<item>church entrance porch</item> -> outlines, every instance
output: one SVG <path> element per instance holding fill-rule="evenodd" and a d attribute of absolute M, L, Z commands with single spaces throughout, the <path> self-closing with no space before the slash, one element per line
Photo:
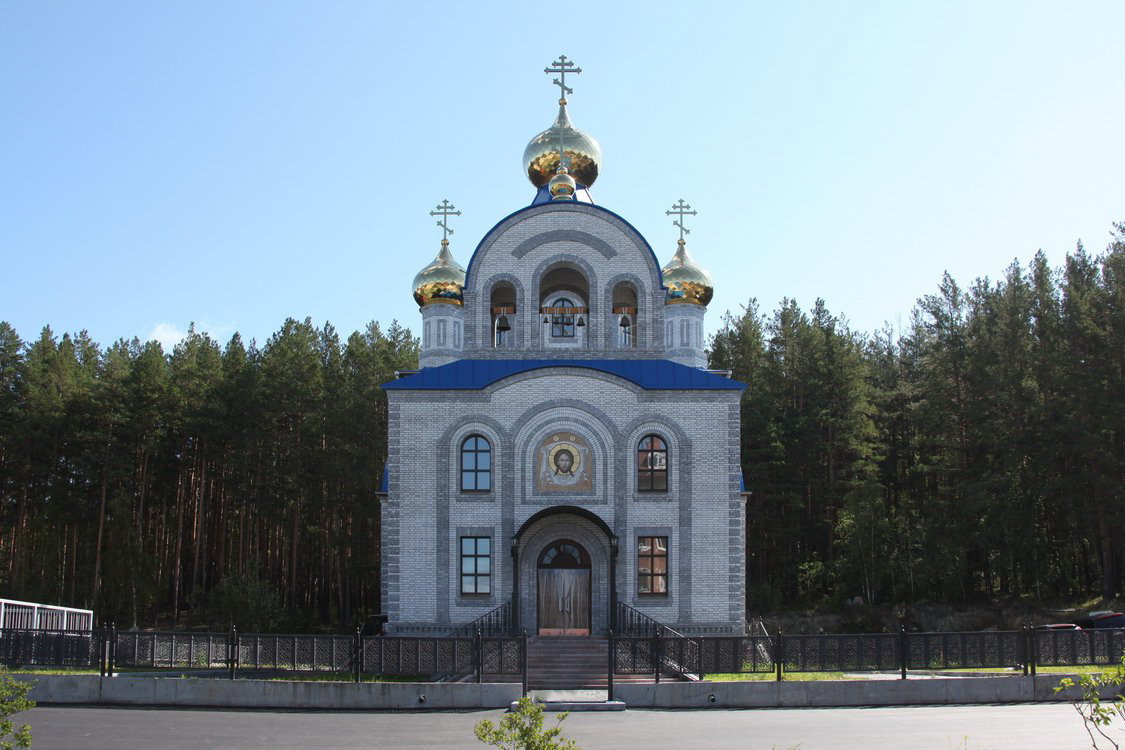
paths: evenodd
<path fill-rule="evenodd" d="M 591 632 L 591 574 L 590 557 L 582 546 L 571 540 L 558 540 L 547 547 L 539 557 L 537 569 L 537 598 L 538 634 L 542 636 L 588 636 Z"/>
<path fill-rule="evenodd" d="M 611 625 L 612 603 L 615 599 L 616 539 L 605 522 L 591 510 L 573 506 L 554 506 L 541 509 L 521 524 L 512 538 L 512 552 L 515 571 L 512 582 L 515 624 L 537 637 L 586 639 L 592 636 L 603 636 Z"/>

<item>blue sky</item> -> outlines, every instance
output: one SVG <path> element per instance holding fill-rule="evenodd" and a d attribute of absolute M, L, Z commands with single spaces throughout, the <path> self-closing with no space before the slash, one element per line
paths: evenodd
<path fill-rule="evenodd" d="M 557 91 L 542 69 L 562 52 L 582 66 L 570 107 L 574 123 L 601 140 L 605 159 L 593 197 L 644 232 L 663 262 L 672 255 L 677 235 L 663 211 L 681 196 L 697 208 L 688 247 L 717 280 L 708 327 L 753 296 L 769 311 L 786 295 L 807 307 L 819 296 L 862 331 L 906 321 L 916 297 L 933 292 L 945 269 L 961 281 L 999 273 L 1015 257 L 1025 262 L 1041 247 L 1056 265 L 1080 238 L 1095 252 L 1105 248 L 1112 222 L 1125 220 L 1125 43 L 1125 3 L 666 3 L 586 4 L 305 2 L 12 2 L 0 4 L 0 250 L 5 280 L 0 315 L 30 339 L 47 323 L 58 332 L 86 328 L 101 343 L 134 336 L 175 340 L 192 320 L 224 341 L 235 330 L 263 342 L 289 316 L 332 322 L 345 335 L 373 319 L 419 326 L 409 282 L 437 251 L 440 233 L 427 211 L 446 196 L 461 209 L 451 247 L 464 265 L 480 237 L 500 218 L 530 202 L 534 191 L 521 171 L 522 148 L 555 116 Z"/>

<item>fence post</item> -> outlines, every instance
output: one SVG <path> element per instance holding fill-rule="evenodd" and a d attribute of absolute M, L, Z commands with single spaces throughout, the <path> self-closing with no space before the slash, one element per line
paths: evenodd
<path fill-rule="evenodd" d="M 237 670 L 239 645 L 237 628 L 232 624 L 229 636 L 230 641 L 228 650 L 229 662 L 229 679 L 235 679 Z"/>
<path fill-rule="evenodd" d="M 906 632 L 904 627 L 900 626 L 900 629 L 898 641 L 900 662 L 901 679 L 907 679 L 907 660 L 906 637 Z"/>
<path fill-rule="evenodd" d="M 663 644 L 660 631 L 656 628 L 655 633 L 653 655 L 654 653 L 654 680 L 655 684 L 659 684 L 660 680 L 660 674 L 663 657 Z"/>
<path fill-rule="evenodd" d="M 1035 631 L 1031 629 L 1029 636 L 1030 644 L 1028 660 L 1029 659 L 1030 674 L 1033 678 L 1036 675 L 1037 669 L 1037 653 L 1038 645 Z"/>
<path fill-rule="evenodd" d="M 523 695 L 528 695 L 528 630 L 521 626 L 520 633 L 520 680 L 523 685 Z"/>
<path fill-rule="evenodd" d="M 363 648 L 361 628 L 357 627 L 354 638 L 353 644 L 355 675 L 355 682 L 358 684 L 362 682 L 362 668 Z"/>
<path fill-rule="evenodd" d="M 775 677 L 776 681 L 782 681 L 783 677 L 784 645 L 784 635 L 779 628 L 777 638 L 777 643 L 774 656 L 775 662 Z"/>
<path fill-rule="evenodd" d="M 476 628 L 474 637 L 475 659 L 474 670 L 475 668 L 475 682 L 479 684 L 482 682 L 483 660 L 482 635 L 480 629 Z"/>
<path fill-rule="evenodd" d="M 109 641 L 107 663 L 107 676 L 114 677 L 116 664 L 115 665 L 116 657 L 117 637 L 115 625 L 111 622 L 109 628 Z"/>
<path fill-rule="evenodd" d="M 521 626 L 520 633 L 520 682 L 523 686 L 523 695 L 528 695 L 528 630 Z"/>
<path fill-rule="evenodd" d="M 608 639 L 607 660 L 607 682 L 608 690 L 607 701 L 612 702 L 614 699 L 614 685 L 615 659 L 615 650 L 614 633 L 611 627 L 607 632 Z"/>
<path fill-rule="evenodd" d="M 1028 676 L 1029 672 L 1030 640 L 1029 633 L 1030 627 L 1026 625 L 1021 628 L 1021 643 L 1022 647 L 1021 660 L 1022 672 L 1023 676 Z"/>
<path fill-rule="evenodd" d="M 108 655 L 108 641 L 105 628 L 99 628 L 97 632 L 99 675 L 101 677 L 106 677 L 106 667 Z"/>

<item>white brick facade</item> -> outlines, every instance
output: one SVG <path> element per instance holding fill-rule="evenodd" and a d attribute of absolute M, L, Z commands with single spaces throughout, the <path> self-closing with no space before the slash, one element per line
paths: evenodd
<path fill-rule="evenodd" d="M 536 566 L 541 552 L 559 538 L 575 541 L 589 553 L 591 630 L 600 634 L 609 626 L 612 596 L 681 632 L 744 632 L 744 508 L 739 479 L 739 390 L 708 387 L 643 386 L 597 363 L 628 359 L 643 368 L 662 359 L 703 367 L 703 307 L 665 304 L 658 263 L 646 241 L 619 216 L 590 204 L 554 203 L 529 207 L 504 219 L 482 240 L 468 266 L 463 309 L 423 310 L 425 325 L 457 322 L 460 335 L 424 339 L 423 364 L 430 369 L 461 359 L 463 373 L 500 364 L 497 360 L 550 360 L 554 362 L 488 381 L 482 388 L 451 381 L 449 387 L 413 386 L 427 371 L 389 386 L 388 494 L 383 509 L 383 605 L 393 632 L 443 633 L 514 599 L 522 628 L 537 629 Z M 592 487 L 579 491 L 538 490 L 534 470 L 537 448 L 550 434 L 572 432 L 588 445 L 594 468 Z M 637 593 L 637 537 L 668 536 L 668 592 L 659 596 Z M 491 538 L 491 591 L 487 594 L 460 593 L 460 539 L 466 535 Z M 668 447 L 667 491 L 640 491 L 637 485 L 637 445 L 645 435 L 658 434 Z M 491 487 L 486 493 L 461 491 L 461 443 L 472 434 L 486 438 L 491 448 Z M 542 308 L 563 295 L 585 311 L 572 339 L 553 337 Z M 490 301 L 514 298 L 515 313 L 508 313 L 511 331 L 498 347 L 493 340 L 497 315 Z M 666 344 L 666 322 L 679 327 Z M 630 325 L 626 336 L 620 323 L 623 314 Z"/>

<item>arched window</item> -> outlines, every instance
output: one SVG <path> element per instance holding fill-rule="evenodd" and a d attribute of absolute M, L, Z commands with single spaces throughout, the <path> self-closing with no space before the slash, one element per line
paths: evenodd
<path fill-rule="evenodd" d="M 575 336 L 575 315 L 571 312 L 557 312 L 551 316 L 551 336 L 556 338 L 563 337 L 569 337 L 571 338 Z M 557 297 L 550 306 L 556 310 L 563 309 L 571 309 L 575 308 L 574 301 L 567 297 Z"/>
<path fill-rule="evenodd" d="M 642 438 L 638 445 L 637 454 L 637 486 L 639 491 L 666 491 L 668 487 L 668 474 L 667 463 L 668 453 L 665 441 L 659 435 L 651 434 Z"/>
<path fill-rule="evenodd" d="M 559 540 L 543 551 L 538 562 L 538 568 L 590 568 L 590 561 L 581 545 L 569 540 Z"/>
<path fill-rule="evenodd" d="M 472 435 L 464 440 L 461 447 L 461 491 L 482 492 L 491 490 L 491 446 L 487 439 L 478 435 Z"/>

